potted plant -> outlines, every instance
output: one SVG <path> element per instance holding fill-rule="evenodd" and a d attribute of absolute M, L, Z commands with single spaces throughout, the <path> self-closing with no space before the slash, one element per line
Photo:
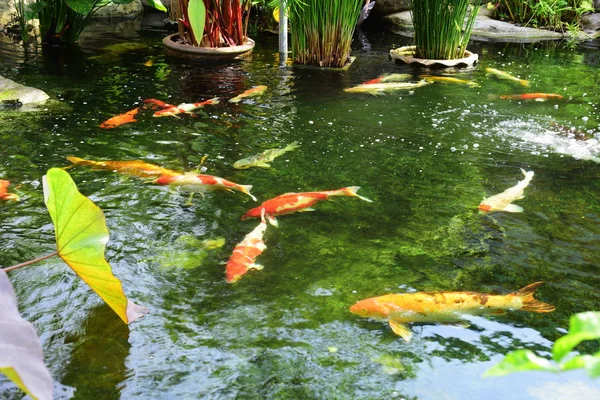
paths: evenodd
<path fill-rule="evenodd" d="M 172 0 L 171 5 L 171 11 L 177 19 L 178 27 L 178 32 L 165 37 L 163 41 L 167 54 L 189 59 L 220 58 L 231 58 L 250 53 L 254 47 L 254 41 L 247 36 L 248 22 L 252 0 Z"/>
<path fill-rule="evenodd" d="M 466 48 L 470 38 L 477 14 L 480 8 L 481 0 L 470 1 L 466 0 L 411 0 L 411 14 L 414 30 L 414 46 L 407 46 L 391 50 L 390 55 L 393 60 L 408 63 L 415 63 L 430 66 L 434 65 L 444 67 L 450 67 L 463 65 L 472 66 L 476 64 L 479 56 L 470 52 Z"/>
<path fill-rule="evenodd" d="M 350 48 L 354 31 L 365 0 L 287 0 L 285 3 L 289 17 L 292 46 L 291 47 L 293 63 L 320 67 L 341 68 L 348 66 L 351 62 Z M 277 5 L 278 1 L 271 1 L 271 5 Z"/>

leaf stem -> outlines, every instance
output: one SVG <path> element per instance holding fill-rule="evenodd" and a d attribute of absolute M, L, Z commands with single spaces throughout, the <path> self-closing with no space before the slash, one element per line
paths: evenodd
<path fill-rule="evenodd" d="M 53 252 L 53 253 L 28 261 L 10 267 L 4 268 L 3 267 L 3 271 L 8 272 L 28 265 L 39 262 L 54 256 L 58 255 L 57 251 Z"/>

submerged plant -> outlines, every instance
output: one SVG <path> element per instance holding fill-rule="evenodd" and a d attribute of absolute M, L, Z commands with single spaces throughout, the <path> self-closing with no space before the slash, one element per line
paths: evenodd
<path fill-rule="evenodd" d="M 415 33 L 414 38 L 416 49 L 415 56 L 419 58 L 449 60 L 463 58 L 481 2 L 480 0 L 474 0 L 472 5 L 469 0 L 411 0 L 411 15 Z"/>
<path fill-rule="evenodd" d="M 292 45 L 292 55 L 294 63 L 327 67 L 341 68 L 350 61 L 350 47 L 355 27 L 363 4 L 363 0 L 299 0 L 291 1 L 287 0 L 287 5 L 291 29 Z"/>

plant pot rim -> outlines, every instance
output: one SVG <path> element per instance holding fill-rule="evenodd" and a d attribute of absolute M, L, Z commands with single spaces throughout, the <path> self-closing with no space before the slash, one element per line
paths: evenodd
<path fill-rule="evenodd" d="M 179 33 L 173 33 L 163 38 L 162 42 L 165 47 L 165 50 L 167 54 L 182 58 L 203 60 L 208 59 L 234 59 L 241 56 L 246 56 L 252 51 L 255 46 L 255 41 L 248 37 L 243 45 L 220 47 L 202 47 L 179 43 L 174 40 L 179 37 Z"/>
<path fill-rule="evenodd" d="M 440 67 L 444 68 L 461 67 L 474 67 L 478 61 L 478 54 L 465 50 L 466 57 L 448 60 L 438 59 L 429 59 L 417 58 L 405 53 L 414 54 L 416 50 L 416 46 L 404 46 L 399 48 L 390 50 L 390 58 L 397 63 L 415 64 L 427 67 Z"/>

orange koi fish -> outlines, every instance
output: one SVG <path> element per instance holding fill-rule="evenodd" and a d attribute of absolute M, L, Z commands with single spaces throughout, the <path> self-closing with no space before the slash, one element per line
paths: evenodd
<path fill-rule="evenodd" d="M 203 107 L 207 105 L 213 105 L 219 103 L 219 99 L 220 98 L 216 97 L 203 102 L 191 103 L 183 103 L 172 107 L 157 111 L 153 115 L 153 117 L 159 117 L 172 116 L 177 117 L 177 115 L 186 113 L 191 114 L 195 110 Z"/>
<path fill-rule="evenodd" d="M 464 321 L 464 315 L 472 315 L 503 314 L 507 310 L 519 310 L 543 313 L 555 311 L 555 307 L 549 304 L 538 301 L 533 297 L 535 290 L 544 282 L 536 282 L 525 287 L 516 292 L 505 295 L 491 295 L 474 292 L 425 292 L 398 294 L 390 294 L 366 299 L 358 302 L 349 308 L 351 312 L 362 317 L 382 319 L 387 320 L 393 332 L 408 342 L 412 336 L 412 332 L 404 323 L 459 323 Z"/>
<path fill-rule="evenodd" d="M 79 165 L 88 166 L 97 169 L 109 170 L 144 178 L 158 176 L 174 176 L 181 175 L 181 173 L 139 160 L 129 161 L 99 161 L 87 160 L 77 157 L 69 156 L 66 158 L 75 165 Z"/>
<path fill-rule="evenodd" d="M 184 173 L 186 174 L 172 175 L 164 175 L 155 180 L 154 183 L 161 185 L 169 185 L 175 187 L 180 187 L 184 190 L 203 194 L 205 190 L 211 190 L 222 189 L 232 191 L 238 191 L 247 194 L 255 201 L 258 201 L 250 192 L 252 185 L 241 185 L 216 176 L 190 173 Z"/>
<path fill-rule="evenodd" d="M 127 113 L 120 114 L 109 119 L 100 124 L 100 128 L 107 129 L 111 129 L 127 123 L 138 122 L 135 118 L 139 111 L 140 107 L 135 108 L 126 112 Z"/>
<path fill-rule="evenodd" d="M 237 103 L 241 101 L 242 99 L 252 97 L 256 97 L 261 95 L 265 92 L 268 87 L 268 86 L 263 85 L 259 85 L 245 91 L 239 95 L 235 97 L 228 100 L 228 102 L 233 103 Z"/>
<path fill-rule="evenodd" d="M 244 220 L 248 218 L 259 217 L 264 208 L 268 221 L 273 225 L 278 226 L 275 216 L 288 214 L 296 212 L 315 211 L 310 207 L 320 201 L 326 200 L 333 196 L 346 196 L 355 197 L 368 202 L 372 202 L 371 200 L 357 194 L 357 190 L 361 188 L 357 186 L 352 186 L 336 190 L 315 192 L 287 193 L 266 201 L 261 205 L 246 212 L 241 219 Z"/>
<path fill-rule="evenodd" d="M 152 98 L 148 98 L 143 100 L 143 103 L 158 107 L 164 109 L 176 107 L 177 106 L 162 101 L 157 99 Z"/>
<path fill-rule="evenodd" d="M 0 180 L 0 200 L 13 201 L 19 201 L 19 196 L 15 194 L 9 193 L 7 193 L 8 187 L 10 185 L 10 181 L 6 180 Z"/>
<path fill-rule="evenodd" d="M 503 211 L 510 212 L 523 212 L 523 208 L 517 205 L 511 204 L 513 201 L 524 198 L 524 190 L 529 184 L 534 175 L 534 171 L 526 171 L 522 168 L 521 170 L 525 177 L 525 178 L 516 185 L 499 194 L 490 197 L 483 200 L 478 207 L 480 211 L 485 212 Z"/>
<path fill-rule="evenodd" d="M 500 96 L 501 99 L 514 100 L 532 100 L 542 102 L 551 99 L 562 99 L 563 97 L 562 95 L 553 93 L 523 93 L 525 94 L 503 95 Z"/>
<path fill-rule="evenodd" d="M 226 265 L 226 281 L 229 283 L 235 283 L 245 274 L 252 269 L 260 270 L 264 266 L 254 263 L 256 259 L 266 248 L 263 237 L 267 227 L 264 208 L 261 213 L 261 223 L 248 234 L 244 238 L 234 249 Z"/>

